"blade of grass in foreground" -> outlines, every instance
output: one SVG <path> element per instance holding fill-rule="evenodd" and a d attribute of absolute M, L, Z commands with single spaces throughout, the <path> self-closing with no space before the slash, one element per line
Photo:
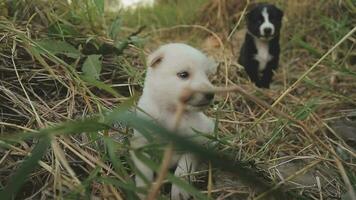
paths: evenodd
<path fill-rule="evenodd" d="M 106 115 L 82 120 L 68 122 L 46 129 L 41 130 L 36 134 L 32 134 L 32 137 L 37 137 L 42 135 L 44 137 L 51 135 L 57 135 L 81 133 L 95 130 L 96 131 L 108 129 L 114 122 L 129 125 L 137 130 L 146 137 L 149 138 L 155 135 L 167 141 L 172 141 L 175 145 L 177 147 L 196 154 L 204 160 L 210 160 L 213 166 L 233 173 L 238 175 L 241 181 L 252 188 L 256 188 L 260 192 L 268 189 L 272 187 L 267 180 L 262 178 L 264 176 L 249 167 L 244 163 L 236 160 L 232 158 L 232 157 L 221 152 L 217 152 L 212 149 L 197 144 L 186 138 L 167 130 L 148 120 L 142 119 L 138 117 L 134 114 L 128 111 L 128 104 L 132 103 L 126 103 L 126 104 Z M 29 165 L 38 161 L 43 154 L 47 146 L 43 146 L 46 144 L 42 139 L 34 152 L 36 157 L 31 156 L 30 163 L 26 162 L 21 167 L 20 169 L 25 168 L 27 171 L 21 170 L 21 174 L 16 176 L 16 178 L 20 178 L 29 173 L 34 168 Z M 293 195 L 291 193 L 287 193 L 278 187 L 272 195 L 279 199 L 285 199 L 284 197 Z M 7 187 L 4 191 L 4 193 L 12 194 L 18 190 L 18 188 L 12 189 L 11 187 Z M 18 180 L 13 178 L 10 186 L 14 185 L 13 180 Z M 19 187 L 17 182 L 15 185 Z"/>
<path fill-rule="evenodd" d="M 105 136 L 103 139 L 107 150 L 107 152 L 109 159 L 113 166 L 116 172 L 124 177 L 127 182 L 123 183 L 124 185 L 129 187 L 121 187 L 127 198 L 128 199 L 138 199 L 138 197 L 136 197 L 137 189 L 137 188 L 130 186 L 135 186 L 135 185 L 129 174 L 126 170 L 125 166 L 124 165 L 118 157 L 117 153 L 116 155 L 117 149 L 115 145 L 114 139 Z M 119 184 L 120 183 L 116 181 L 115 183 Z"/>
<path fill-rule="evenodd" d="M 27 158 L 16 172 L 11 178 L 8 184 L 4 189 L 5 190 L 0 191 L 0 195 L 1 199 L 6 200 L 15 198 L 16 195 L 21 188 L 24 183 L 27 179 L 28 175 L 30 174 L 32 170 L 38 166 L 38 162 L 43 156 L 46 152 L 48 148 L 50 145 L 50 138 L 47 136 L 45 136 L 40 138 L 38 143 L 34 148 L 31 153 L 31 155 Z"/>
<path fill-rule="evenodd" d="M 193 199 L 202 200 L 211 200 L 211 198 L 209 198 L 205 195 L 203 194 L 193 186 L 188 183 L 180 178 L 177 177 L 170 173 L 168 173 L 167 178 L 171 183 L 176 185 L 180 187 L 182 189 L 190 194 L 195 198 Z M 160 166 L 153 161 L 149 158 L 143 154 L 138 152 L 135 152 L 135 155 L 144 163 L 150 168 L 156 172 L 158 172 L 160 167 Z"/>
<path fill-rule="evenodd" d="M 152 136 L 153 133 L 164 139 L 169 141 L 173 141 L 176 146 L 185 150 L 196 154 L 204 160 L 210 160 L 213 166 L 230 172 L 237 174 L 242 182 L 251 187 L 263 191 L 268 189 L 272 187 L 267 181 L 263 179 L 261 174 L 254 170 L 247 167 L 245 163 L 235 160 L 229 156 L 223 153 L 215 151 L 209 148 L 204 147 L 195 143 L 188 139 L 179 135 L 169 131 L 147 120 L 142 119 L 130 113 L 127 113 L 123 115 L 110 115 L 122 123 L 126 123 L 137 130 L 146 137 Z M 288 195 L 292 195 L 280 189 L 276 189 L 272 195 L 278 199 L 283 199 Z"/>

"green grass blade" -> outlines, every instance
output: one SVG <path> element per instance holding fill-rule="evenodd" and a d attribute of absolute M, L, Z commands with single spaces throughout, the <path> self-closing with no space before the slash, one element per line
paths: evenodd
<path fill-rule="evenodd" d="M 112 138 L 108 137 L 103 137 L 104 141 L 108 154 L 109 157 L 112 164 L 113 164 L 114 168 L 118 174 L 122 174 L 126 177 L 130 177 L 129 176 L 123 165 L 119 159 L 118 160 L 118 155 L 116 155 L 116 145 Z"/>
<path fill-rule="evenodd" d="M 104 13 L 104 0 L 94 0 L 95 5 L 97 9 L 97 11 L 99 15 L 103 15 Z"/>
<path fill-rule="evenodd" d="M 124 189 L 126 191 L 131 191 L 135 193 L 142 193 L 143 191 L 143 189 L 138 188 L 133 184 L 129 183 L 125 183 L 113 178 L 107 177 L 100 177 L 96 180 L 98 181 L 106 184 L 110 184 L 116 186 L 116 187 Z M 138 199 L 137 195 L 130 193 L 131 199 Z"/>
<path fill-rule="evenodd" d="M 21 189 L 21 187 L 27 179 L 28 176 L 34 168 L 35 169 L 38 165 L 38 163 L 45 153 L 50 145 L 50 138 L 45 136 L 40 138 L 38 143 L 34 148 L 32 151 L 30 156 L 24 161 L 16 172 L 12 177 L 8 184 L 3 191 L 0 192 L 0 195 L 1 199 L 6 200 L 14 198 L 19 190 Z"/>
<path fill-rule="evenodd" d="M 95 79 L 99 80 L 100 73 L 102 69 L 101 63 L 100 59 L 101 55 L 89 55 L 85 61 L 83 65 L 82 69 L 84 76 L 86 76 Z"/>
<path fill-rule="evenodd" d="M 142 119 L 137 117 L 132 114 L 126 113 L 125 115 L 117 116 L 117 120 L 121 122 L 126 123 L 133 127 L 140 132 L 143 136 L 148 136 L 152 134 L 157 134 L 162 138 L 169 141 L 173 141 L 176 146 L 185 150 L 196 154 L 204 160 L 210 160 L 213 166 L 239 175 L 241 181 L 250 186 L 264 190 L 271 188 L 271 185 L 265 180 L 260 177 L 264 177 L 254 170 L 247 167 L 245 163 L 235 160 L 229 156 L 225 154 L 217 152 L 208 148 L 198 145 L 191 141 L 177 134 L 171 132 L 163 128 L 158 126 L 152 122 Z M 281 197 L 285 196 L 285 193 L 280 190 L 278 190 L 273 193 L 274 196 Z"/>
<path fill-rule="evenodd" d="M 91 77 L 87 76 L 80 76 L 83 81 L 89 85 L 91 85 L 103 90 L 109 93 L 115 97 L 120 97 L 121 95 L 115 90 L 108 85 L 103 82 Z"/>
<path fill-rule="evenodd" d="M 104 130 L 110 128 L 111 123 L 118 122 L 129 125 L 137 130 L 142 134 L 148 138 L 150 138 L 155 135 L 167 141 L 172 141 L 177 147 L 196 154 L 204 160 L 210 160 L 213 166 L 239 175 L 241 181 L 250 186 L 255 188 L 259 188 L 263 190 L 266 190 L 272 186 L 263 178 L 263 175 L 248 167 L 245 163 L 235 160 L 230 156 L 220 152 L 216 152 L 215 150 L 199 145 L 184 137 L 169 131 L 150 121 L 139 118 L 134 114 L 127 111 L 129 103 L 127 104 L 100 118 L 99 117 L 82 120 L 69 122 L 58 125 L 48 129 L 41 130 L 33 136 L 40 135 L 46 135 L 69 134 Z M 274 196 L 280 197 L 285 195 L 281 189 L 275 191 Z"/>
<path fill-rule="evenodd" d="M 36 42 L 41 48 L 36 47 L 38 48 L 36 49 L 42 53 L 46 53 L 46 52 L 42 50 L 45 49 L 55 55 L 62 54 L 67 56 L 71 58 L 79 58 L 81 54 L 80 51 L 70 44 L 64 41 L 46 39 L 37 41 Z"/>
<path fill-rule="evenodd" d="M 175 184 L 187 192 L 195 197 L 194 199 L 203 200 L 208 200 L 207 196 L 203 194 L 198 190 L 196 188 L 189 184 L 185 181 L 177 177 L 176 177 L 170 173 L 168 173 L 167 178 L 172 184 Z M 160 166 L 154 162 L 149 158 L 144 155 L 143 154 L 136 151 L 135 154 L 137 157 L 138 158 L 150 168 L 155 171 L 158 172 Z"/>

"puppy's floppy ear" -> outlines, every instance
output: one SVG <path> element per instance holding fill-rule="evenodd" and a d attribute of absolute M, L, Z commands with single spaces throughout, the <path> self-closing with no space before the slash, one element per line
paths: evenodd
<path fill-rule="evenodd" d="M 256 8 L 258 4 L 256 3 L 251 3 L 247 5 L 247 9 L 246 18 L 245 17 L 246 20 L 250 19 L 251 16 L 254 10 L 254 8 Z"/>
<path fill-rule="evenodd" d="M 157 51 L 153 53 L 148 56 L 147 62 L 147 66 L 150 67 L 154 68 L 155 67 L 161 63 L 164 57 L 163 52 Z"/>
<path fill-rule="evenodd" d="M 206 63 L 208 67 L 208 73 L 211 74 L 215 74 L 217 70 L 218 64 L 216 61 L 211 58 L 208 58 L 207 63 Z"/>
<path fill-rule="evenodd" d="M 284 14 L 282 10 L 276 7 L 276 11 L 277 13 L 278 19 L 282 19 L 282 18 Z"/>

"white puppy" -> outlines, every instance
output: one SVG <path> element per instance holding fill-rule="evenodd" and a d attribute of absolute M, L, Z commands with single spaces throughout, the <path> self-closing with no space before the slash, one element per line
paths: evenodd
<path fill-rule="evenodd" d="M 209 74 L 215 73 L 217 66 L 215 62 L 198 50 L 185 44 L 177 43 L 170 43 L 162 46 L 148 57 L 147 63 L 148 67 L 144 85 L 143 93 L 138 103 L 138 107 L 144 110 L 147 114 L 138 111 L 138 115 L 144 117 L 151 116 L 161 125 L 166 128 L 172 130 L 175 123 L 175 112 L 178 104 L 182 97 L 183 91 L 187 88 L 195 90 L 202 90 L 212 88 L 212 85 L 208 79 Z M 178 133 L 185 136 L 192 136 L 197 134 L 194 130 L 205 133 L 212 133 L 214 128 L 214 124 L 212 120 L 202 113 L 202 110 L 210 104 L 214 96 L 212 93 L 197 93 L 184 97 L 187 106 L 182 118 L 177 128 Z M 198 163 L 194 155 L 188 153 L 182 154 L 175 152 L 171 166 L 177 166 L 175 172 L 175 176 L 180 177 L 188 175 L 195 171 Z M 150 183 L 152 182 L 154 173 L 151 169 L 138 159 L 133 151 L 130 152 L 135 165 Z M 131 145 L 132 149 L 140 148 L 146 145 L 147 141 L 145 137 L 135 130 L 133 138 L 131 140 Z M 171 196 L 171 200 L 186 199 L 190 198 L 188 193 L 182 190 L 175 185 L 172 185 Z M 141 187 L 147 186 L 143 178 L 138 175 L 135 178 L 136 186 Z M 206 141 L 200 136 L 196 141 L 203 143 Z M 145 197 L 141 195 L 141 199 Z"/>

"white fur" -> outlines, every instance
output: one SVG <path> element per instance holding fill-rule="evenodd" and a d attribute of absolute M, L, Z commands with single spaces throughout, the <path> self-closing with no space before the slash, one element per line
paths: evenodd
<path fill-rule="evenodd" d="M 264 70 L 265 69 L 267 64 L 273 57 L 269 52 L 268 42 L 266 41 L 261 40 L 257 38 L 254 38 L 255 43 L 257 50 L 257 54 L 253 58 L 259 62 L 259 67 L 258 69 L 260 72 Z"/>
<path fill-rule="evenodd" d="M 271 33 L 273 36 L 275 29 L 275 28 L 273 24 L 269 21 L 269 16 L 266 6 L 262 11 L 262 15 L 264 19 L 264 21 L 260 27 L 260 34 L 263 36 L 265 36 L 265 30 L 266 28 L 270 28 L 271 29 Z"/>
<path fill-rule="evenodd" d="M 175 111 L 183 90 L 188 87 L 195 89 L 205 89 L 213 87 L 208 79 L 208 75 L 216 72 L 216 64 L 202 53 L 196 49 L 187 45 L 178 43 L 173 43 L 162 46 L 148 57 L 148 66 L 143 93 L 138 103 L 138 107 L 142 109 L 152 117 L 160 124 L 168 129 L 172 129 L 175 122 Z M 187 136 L 192 136 L 196 135 L 193 129 L 206 133 L 212 133 L 214 128 L 214 124 L 212 120 L 203 114 L 201 110 L 194 108 L 194 104 L 188 107 L 181 120 L 177 129 L 177 133 Z M 171 166 L 178 165 L 175 171 L 175 176 L 183 176 L 191 173 L 195 171 L 198 163 L 196 158 L 191 153 L 181 154 L 175 153 Z M 153 171 L 149 168 L 135 156 L 133 150 L 130 153 L 136 166 L 150 183 L 152 183 L 153 177 Z M 147 141 L 140 133 L 135 130 L 133 138 L 131 140 L 131 145 L 133 149 L 142 147 L 146 145 Z M 173 184 L 171 192 L 171 200 L 186 199 L 190 198 L 188 194 Z M 183 71 L 188 71 L 191 77 L 187 80 L 182 80 L 177 77 L 177 73 Z M 136 186 L 145 187 L 146 185 L 141 176 L 135 176 Z M 206 141 L 201 137 L 195 137 L 195 141 L 203 143 Z M 160 56 L 162 59 L 157 65 L 155 63 Z M 138 115 L 147 117 L 148 116 L 138 111 Z M 202 97 L 196 97 L 194 101 Z M 144 195 L 140 195 L 142 200 Z M 153 67 L 149 65 L 155 64 Z"/>

